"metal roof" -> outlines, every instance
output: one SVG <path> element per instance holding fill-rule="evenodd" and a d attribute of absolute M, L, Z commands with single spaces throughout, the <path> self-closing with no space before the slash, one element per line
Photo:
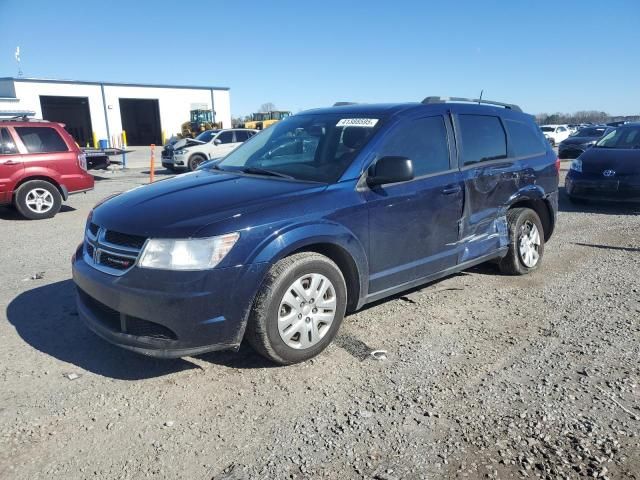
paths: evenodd
<path fill-rule="evenodd" d="M 148 88 L 198 89 L 201 90 L 220 90 L 227 91 L 231 89 L 228 87 L 210 86 L 178 85 L 156 84 L 133 83 L 117 82 L 107 82 L 85 81 L 41 78 L 15 77 L 0 77 L 0 81 L 28 82 L 37 83 L 73 84 L 84 85 L 113 86 L 143 87 Z"/>

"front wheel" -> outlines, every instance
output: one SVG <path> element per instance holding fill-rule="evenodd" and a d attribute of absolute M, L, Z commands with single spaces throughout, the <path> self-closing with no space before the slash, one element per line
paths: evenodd
<path fill-rule="evenodd" d="M 544 231 L 538 214 L 533 210 L 526 208 L 515 208 L 507 211 L 507 219 L 509 234 L 509 249 L 507 254 L 499 263 L 500 270 L 504 273 L 512 275 L 524 275 L 530 273 L 538 268 L 541 263 L 544 252 Z"/>
<path fill-rule="evenodd" d="M 62 197 L 57 187 L 49 182 L 41 180 L 33 180 L 26 182 L 19 187 L 15 194 L 14 204 L 19 213 L 24 217 L 32 220 L 50 218 L 55 216 L 61 208 L 62 201 Z"/>
<path fill-rule="evenodd" d="M 189 159 L 188 163 L 188 167 L 190 171 L 193 171 L 197 169 L 199 165 L 206 161 L 206 159 L 203 155 L 197 154 L 193 154 Z"/>
<path fill-rule="evenodd" d="M 256 298 L 250 316 L 245 338 L 258 353 L 277 364 L 286 365 L 305 361 L 317 355 L 329 345 L 335 336 L 344 318 L 347 300 L 345 279 L 335 263 L 325 256 L 311 252 L 304 252 L 282 259 L 271 268 Z"/>

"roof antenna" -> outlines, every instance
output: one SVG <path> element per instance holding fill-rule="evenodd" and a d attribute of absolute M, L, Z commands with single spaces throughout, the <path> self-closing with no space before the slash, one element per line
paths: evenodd
<path fill-rule="evenodd" d="M 479 104 L 482 102 L 483 90 L 482 88 L 478 101 L 478 105 Z"/>

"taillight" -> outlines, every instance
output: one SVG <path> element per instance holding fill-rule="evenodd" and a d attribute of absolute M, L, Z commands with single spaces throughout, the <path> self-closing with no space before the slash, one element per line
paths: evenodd
<path fill-rule="evenodd" d="M 86 155 L 82 153 L 80 154 L 78 154 L 78 164 L 80 167 L 82 169 L 86 171 L 87 170 L 87 166 Z"/>
<path fill-rule="evenodd" d="M 561 162 L 559 158 L 559 156 L 556 160 L 555 164 L 557 173 L 559 173 L 560 172 Z"/>

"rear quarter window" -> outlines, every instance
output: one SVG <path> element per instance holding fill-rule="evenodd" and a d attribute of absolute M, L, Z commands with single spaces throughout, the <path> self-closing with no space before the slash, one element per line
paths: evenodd
<path fill-rule="evenodd" d="M 546 151 L 546 147 L 541 137 L 535 124 L 508 119 L 505 119 L 505 126 L 509 135 L 511 145 L 511 149 L 516 157 L 537 155 L 542 154 Z"/>
<path fill-rule="evenodd" d="M 461 131 L 462 155 L 463 165 L 470 165 L 475 163 L 499 159 L 507 157 L 506 135 L 500 119 L 496 116 L 467 114 L 461 114 L 457 116 Z"/>
<path fill-rule="evenodd" d="M 14 127 L 16 131 L 29 153 L 46 153 L 65 152 L 69 150 L 63 139 L 57 131 L 51 127 Z"/>

